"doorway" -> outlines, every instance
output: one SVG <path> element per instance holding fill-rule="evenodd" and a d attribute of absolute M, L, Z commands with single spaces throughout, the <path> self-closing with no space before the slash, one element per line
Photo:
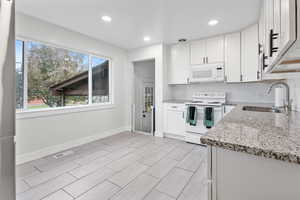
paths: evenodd
<path fill-rule="evenodd" d="M 155 60 L 149 60 L 134 62 L 134 102 L 134 131 L 139 132 L 146 134 L 153 134 L 155 130 L 155 113 L 154 115 L 155 109 Z"/>

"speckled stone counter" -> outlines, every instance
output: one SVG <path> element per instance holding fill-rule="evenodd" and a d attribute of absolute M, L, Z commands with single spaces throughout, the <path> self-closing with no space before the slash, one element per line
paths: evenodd
<path fill-rule="evenodd" d="M 205 144 L 219 147 L 234 151 L 243 152 L 259 156 L 300 164 L 300 112 L 292 112 L 288 115 L 281 113 L 255 112 L 251 111 L 243 111 L 242 109 L 244 105 L 239 104 L 229 113 L 214 127 L 204 136 L 201 138 L 201 142 Z"/>

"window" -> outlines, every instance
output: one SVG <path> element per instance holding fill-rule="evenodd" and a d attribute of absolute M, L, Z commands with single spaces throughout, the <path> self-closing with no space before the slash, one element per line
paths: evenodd
<path fill-rule="evenodd" d="M 24 58 L 23 54 L 24 46 L 24 42 L 17 40 L 16 43 L 16 109 L 19 110 L 22 108 L 23 108 L 24 94 L 24 66 Z"/>
<path fill-rule="evenodd" d="M 93 103 L 102 103 L 109 102 L 109 60 L 104 59 L 95 57 L 92 57 L 92 99 Z"/>
<path fill-rule="evenodd" d="M 109 103 L 111 99 L 109 90 L 110 84 L 110 60 L 60 48 L 53 47 L 36 42 L 25 42 L 17 40 L 16 45 L 16 53 L 17 99 L 17 109 L 30 110 L 62 107 L 93 104 Z"/>

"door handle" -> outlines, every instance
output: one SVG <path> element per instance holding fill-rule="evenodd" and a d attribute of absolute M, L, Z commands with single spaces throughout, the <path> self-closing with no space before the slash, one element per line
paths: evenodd
<path fill-rule="evenodd" d="M 272 57 L 273 55 L 273 53 L 277 52 L 279 48 L 278 47 L 274 47 L 274 43 L 273 43 L 276 38 L 277 40 L 279 35 L 278 33 L 274 33 L 273 29 L 271 29 L 269 35 L 269 45 L 270 51 L 269 49 L 270 53 L 269 51 L 269 57 Z"/>
<path fill-rule="evenodd" d="M 262 52 L 262 46 L 259 42 L 258 44 L 258 54 L 259 56 Z"/>
<path fill-rule="evenodd" d="M 264 54 L 266 53 L 263 53 L 262 58 L 262 66 L 264 71 L 266 67 L 267 69 L 268 65 L 266 64 L 266 60 L 268 57 Z"/>

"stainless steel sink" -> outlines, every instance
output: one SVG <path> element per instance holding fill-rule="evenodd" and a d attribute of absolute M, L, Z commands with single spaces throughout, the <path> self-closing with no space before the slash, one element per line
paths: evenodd
<path fill-rule="evenodd" d="M 265 107 L 249 106 L 245 106 L 242 108 L 244 111 L 248 111 L 261 112 L 269 112 L 278 113 L 282 113 L 282 111 L 278 109 L 270 107 Z"/>

